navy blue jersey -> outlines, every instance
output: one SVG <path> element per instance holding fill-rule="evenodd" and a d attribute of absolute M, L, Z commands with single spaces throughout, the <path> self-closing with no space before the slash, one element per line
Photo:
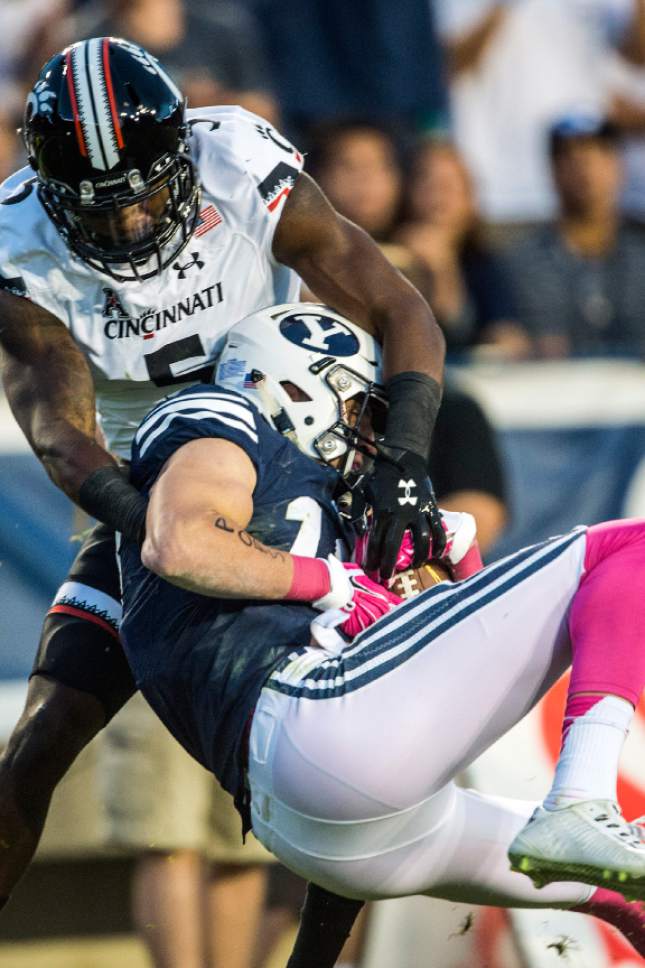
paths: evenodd
<path fill-rule="evenodd" d="M 140 690 L 179 742 L 218 778 L 240 805 L 243 788 L 242 758 L 244 734 L 262 686 L 275 665 L 294 647 L 310 642 L 309 624 L 316 613 L 308 604 L 223 599 L 204 596 L 178 588 L 143 568 L 137 546 L 126 541 L 121 548 L 124 614 L 121 631 L 125 652 Z M 221 438 L 234 442 L 248 454 L 257 471 L 253 516 L 246 531 L 266 545 L 302 555 L 327 557 L 344 537 L 332 497 L 339 478 L 334 471 L 311 460 L 272 428 L 249 402 L 234 392 L 205 384 L 183 390 L 159 403 L 142 422 L 133 441 L 131 479 L 144 494 L 150 489 L 167 459 L 184 444 L 199 437 Z"/>

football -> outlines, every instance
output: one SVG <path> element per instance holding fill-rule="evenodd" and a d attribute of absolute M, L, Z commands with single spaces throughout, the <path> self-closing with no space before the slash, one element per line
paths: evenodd
<path fill-rule="evenodd" d="M 389 590 L 404 599 L 408 599 L 417 595 L 422 591 L 441 582 L 453 580 L 449 567 L 443 562 L 436 560 L 431 560 L 419 568 L 411 568 L 399 573 L 394 576 L 394 580 Z"/>

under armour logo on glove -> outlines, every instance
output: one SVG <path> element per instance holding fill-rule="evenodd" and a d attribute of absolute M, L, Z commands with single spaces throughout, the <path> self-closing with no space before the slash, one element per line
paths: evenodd
<path fill-rule="evenodd" d="M 407 481 L 403 480 L 399 480 L 399 488 L 404 488 L 405 492 L 403 496 L 399 496 L 398 501 L 399 505 L 404 506 L 402 505 L 410 504 L 414 506 L 418 503 L 418 496 L 412 496 L 412 491 L 416 486 L 416 482 L 412 479 Z"/>
<path fill-rule="evenodd" d="M 400 451 L 393 455 L 381 453 L 376 458 L 373 469 L 362 484 L 366 504 L 371 513 L 365 569 L 368 574 L 377 573 L 380 581 L 386 581 L 392 576 L 405 531 L 410 530 L 414 549 L 413 567 L 420 567 L 429 559 L 431 551 L 433 556 L 440 556 L 445 546 L 446 538 L 424 457 L 409 451 Z"/>
<path fill-rule="evenodd" d="M 199 259 L 199 252 L 190 253 L 192 261 L 182 266 L 178 261 L 173 264 L 173 269 L 178 272 L 178 279 L 183 280 L 186 276 L 187 271 L 194 266 L 197 266 L 198 270 L 200 270 L 204 267 L 205 263 Z"/>

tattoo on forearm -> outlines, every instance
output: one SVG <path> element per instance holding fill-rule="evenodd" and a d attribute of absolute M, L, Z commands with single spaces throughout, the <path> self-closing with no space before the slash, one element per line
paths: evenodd
<path fill-rule="evenodd" d="M 260 542 L 246 530 L 237 528 L 228 524 L 224 517 L 218 516 L 213 523 L 215 527 L 227 533 L 236 534 L 238 538 L 246 547 L 255 549 L 263 554 L 267 554 L 273 559 L 285 560 L 285 555 L 280 550 L 266 546 Z"/>
<path fill-rule="evenodd" d="M 15 409 L 23 413 L 25 422 L 41 408 L 50 413 L 50 421 L 42 420 L 39 435 L 47 440 L 48 424 L 61 422 L 93 437 L 95 424 L 95 402 L 93 381 L 87 360 L 61 321 L 30 301 L 0 291 L 0 310 L 2 317 L 0 328 L 0 341 L 3 351 L 2 369 L 8 395 Z"/>

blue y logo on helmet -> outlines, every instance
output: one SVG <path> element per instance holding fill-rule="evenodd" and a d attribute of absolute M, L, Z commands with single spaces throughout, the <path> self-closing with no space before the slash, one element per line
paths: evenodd
<path fill-rule="evenodd" d="M 291 342 L 306 350 L 328 354 L 336 357 L 351 356 L 359 351 L 359 341 L 353 332 L 342 323 L 331 317 L 314 313 L 299 313 L 288 316 L 281 320 L 279 328 L 283 336 Z"/>

